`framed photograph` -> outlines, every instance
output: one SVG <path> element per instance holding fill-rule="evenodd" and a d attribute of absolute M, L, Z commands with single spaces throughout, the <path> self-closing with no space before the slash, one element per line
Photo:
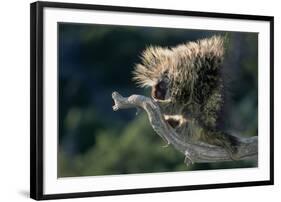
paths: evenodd
<path fill-rule="evenodd" d="M 30 196 L 35 200 L 111 195 L 191 190 L 264 185 L 273 185 L 273 71 L 274 17 L 250 15 L 125 7 L 50 2 L 36 2 L 31 4 L 31 143 Z"/>

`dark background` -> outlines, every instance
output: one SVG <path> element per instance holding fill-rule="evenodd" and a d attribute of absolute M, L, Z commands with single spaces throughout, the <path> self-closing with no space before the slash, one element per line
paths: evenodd
<path fill-rule="evenodd" d="M 145 114 L 135 115 L 136 110 L 132 109 L 121 110 L 113 113 L 111 94 L 114 90 L 125 96 L 133 94 L 149 94 L 148 90 L 138 88 L 132 81 L 132 72 L 134 65 L 140 61 L 139 55 L 148 45 L 173 46 L 190 41 L 211 36 L 215 34 L 227 35 L 230 41 L 225 60 L 225 67 L 228 71 L 230 99 L 228 105 L 228 115 L 225 119 L 229 130 L 248 136 L 257 135 L 257 122 L 258 118 L 257 101 L 258 89 L 257 85 L 258 65 L 258 33 L 225 32 L 179 29 L 120 26 L 103 25 L 75 24 L 64 23 L 59 25 L 59 68 L 59 142 L 58 165 L 58 177 L 139 173 L 211 169 L 252 167 L 257 165 L 253 162 L 243 161 L 196 164 L 188 167 L 183 163 L 184 155 L 175 150 L 171 145 L 167 148 L 160 147 L 165 144 L 152 129 Z"/>

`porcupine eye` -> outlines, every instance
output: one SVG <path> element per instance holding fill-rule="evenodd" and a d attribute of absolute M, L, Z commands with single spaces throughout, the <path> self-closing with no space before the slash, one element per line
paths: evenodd
<path fill-rule="evenodd" d="M 151 96 L 156 99 L 161 100 L 165 100 L 165 98 L 167 91 L 167 85 L 164 81 L 160 81 L 160 82 L 156 84 L 156 85 L 152 87 Z"/>

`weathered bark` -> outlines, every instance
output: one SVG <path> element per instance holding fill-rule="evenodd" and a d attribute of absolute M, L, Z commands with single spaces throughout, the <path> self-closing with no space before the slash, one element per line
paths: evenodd
<path fill-rule="evenodd" d="M 176 133 L 172 127 L 168 124 L 165 121 L 159 107 L 157 103 L 150 98 L 140 95 L 132 95 L 126 98 L 122 96 L 117 92 L 113 92 L 112 97 L 115 103 L 112 110 L 116 111 L 120 109 L 132 108 L 136 107 L 137 109 L 141 108 L 145 110 L 148 116 L 151 125 L 155 132 L 161 137 L 169 144 L 173 145 L 178 151 L 182 152 L 185 156 L 185 164 L 208 162 L 233 161 L 232 160 L 226 150 L 220 147 L 200 142 L 192 143 L 182 139 L 184 137 Z M 258 136 L 248 138 L 238 137 L 240 143 L 238 149 L 237 155 L 235 156 L 237 160 L 252 160 L 257 161 L 258 153 Z"/>

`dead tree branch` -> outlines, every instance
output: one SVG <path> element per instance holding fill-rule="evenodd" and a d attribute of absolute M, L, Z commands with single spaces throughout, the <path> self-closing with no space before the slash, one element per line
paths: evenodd
<path fill-rule="evenodd" d="M 151 125 L 155 132 L 169 144 L 173 145 L 178 151 L 182 152 L 185 156 L 185 163 L 187 164 L 207 162 L 211 162 L 232 161 L 227 152 L 223 148 L 216 146 L 200 142 L 192 143 L 187 142 L 183 140 L 183 137 L 176 133 L 172 127 L 168 124 L 165 121 L 159 107 L 157 103 L 150 98 L 140 95 L 132 95 L 128 98 L 121 96 L 118 92 L 113 92 L 112 97 L 115 103 L 112 110 L 116 111 L 120 109 L 132 108 L 136 107 L 138 109 L 140 108 L 145 110 L 148 116 Z M 258 153 L 258 136 L 248 138 L 238 137 L 240 144 L 239 144 L 237 156 L 238 160 L 253 160 L 257 161 Z"/>

